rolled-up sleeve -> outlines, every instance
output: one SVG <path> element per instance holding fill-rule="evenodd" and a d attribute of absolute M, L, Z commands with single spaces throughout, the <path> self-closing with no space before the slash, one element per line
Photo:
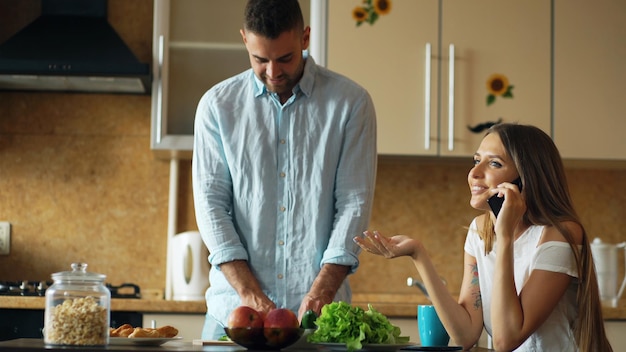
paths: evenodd
<path fill-rule="evenodd" d="M 336 175 L 335 188 L 336 210 L 333 229 L 328 247 L 323 256 L 322 263 L 330 263 L 351 266 L 351 272 L 355 272 L 359 264 L 358 259 L 360 248 L 353 242 L 352 238 L 367 229 L 371 213 L 374 194 L 377 161 L 376 138 L 376 123 L 374 107 L 371 98 L 366 92 L 355 103 L 346 124 L 341 152 Z"/>
<path fill-rule="evenodd" d="M 232 208 L 233 186 L 220 137 L 220 127 L 209 104 L 214 98 L 214 92 L 209 91 L 201 99 L 196 112 L 193 156 L 192 157 L 192 179 L 195 210 L 197 224 L 203 239 L 209 251 L 209 262 L 218 269 L 222 263 L 240 259 L 247 260 L 248 255 L 234 227 L 232 219 Z"/>

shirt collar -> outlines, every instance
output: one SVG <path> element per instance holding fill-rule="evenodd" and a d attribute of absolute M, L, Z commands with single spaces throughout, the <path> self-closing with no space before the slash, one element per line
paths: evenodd
<path fill-rule="evenodd" d="M 317 68 L 317 66 L 313 58 L 308 55 L 308 51 L 304 51 L 302 56 L 306 59 L 302 78 L 300 80 L 297 86 L 307 97 L 311 95 L 314 84 L 315 75 Z"/>

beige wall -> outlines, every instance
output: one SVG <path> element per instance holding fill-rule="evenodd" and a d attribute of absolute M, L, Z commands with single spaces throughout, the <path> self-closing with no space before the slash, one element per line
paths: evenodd
<path fill-rule="evenodd" d="M 149 147 L 150 129 L 150 96 L 0 92 L 0 220 L 12 223 L 11 255 L 0 257 L 0 280 L 46 280 L 54 272 L 68 270 L 71 262 L 86 261 L 91 271 L 107 274 L 110 283 L 135 282 L 143 288 L 164 288 L 169 174 L 169 162 L 155 158 Z M 435 158 L 384 158 L 380 161 L 373 217 L 371 227 L 387 234 L 401 233 L 422 238 L 453 292 L 458 290 L 462 268 L 462 249 L 466 227 L 477 212 L 469 207 L 466 176 L 472 161 Z M 599 236 L 609 243 L 626 240 L 626 167 L 619 165 L 611 168 L 570 168 L 568 174 L 574 200 L 591 237 Z M 407 259 L 386 260 L 363 254 L 361 268 L 351 279 L 354 292 L 381 292 L 412 293 L 415 289 L 405 287 L 406 278 L 416 273 Z M 124 2 L 111 0 L 112 21 L 142 62 L 150 62 L 151 53 L 152 8 L 150 1 Z M 183 161 L 180 168 L 178 232 L 196 229 L 190 183 L 189 161 Z M 0 24 L 6 20 L 0 10 Z M 130 19 L 125 13 L 134 13 Z"/>

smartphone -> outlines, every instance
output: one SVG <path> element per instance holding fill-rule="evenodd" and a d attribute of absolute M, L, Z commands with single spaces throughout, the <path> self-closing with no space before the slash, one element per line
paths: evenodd
<path fill-rule="evenodd" d="M 504 201 L 504 197 L 498 197 L 498 194 L 496 194 L 492 196 L 487 201 L 493 212 L 496 217 L 497 217 L 501 209 L 502 205 Z M 522 185 L 521 178 L 518 177 L 518 178 L 511 182 L 512 183 L 518 186 L 520 193 L 522 190 Z"/>

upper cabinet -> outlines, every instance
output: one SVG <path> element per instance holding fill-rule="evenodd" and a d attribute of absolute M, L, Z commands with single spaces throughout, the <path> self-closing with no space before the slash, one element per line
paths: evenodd
<path fill-rule="evenodd" d="M 551 19 L 550 2 L 542 0 L 514 0 L 505 2 L 496 0 L 452 1 L 424 0 L 393 0 L 390 13 L 380 15 L 372 25 L 366 22 L 358 26 L 352 15 L 354 9 L 364 3 L 359 0 L 328 1 L 327 54 L 327 67 L 353 79 L 367 88 L 373 98 L 377 113 L 379 154 L 462 156 L 472 156 L 485 132 L 480 127 L 498 120 L 533 124 L 550 133 L 550 64 L 551 44 L 550 37 Z M 492 92 L 488 90 L 488 80 L 495 74 L 498 78 L 492 81 Z"/>
<path fill-rule="evenodd" d="M 193 132 L 196 107 L 202 95 L 216 83 L 250 68 L 249 57 L 239 31 L 243 26 L 243 19 L 246 0 L 230 0 L 226 1 L 208 0 L 154 0 L 153 68 L 152 115 L 151 148 L 161 157 L 190 158 L 193 147 Z M 300 0 L 306 23 L 311 5 L 309 0 Z"/>
<path fill-rule="evenodd" d="M 554 139 L 564 158 L 587 159 L 626 160 L 626 145 L 624 136 L 626 129 L 626 101 L 625 97 L 626 71 L 626 2 L 622 0 L 555 0 L 554 35 L 554 53 L 555 57 L 554 74 Z"/>
<path fill-rule="evenodd" d="M 553 0 L 554 8 L 551 12 L 551 2 L 542 0 L 476 0 L 472 1 L 414 0 L 393 0 L 390 13 L 380 15 L 373 25 L 365 22 L 358 26 L 352 15 L 354 9 L 365 4 L 360 0 L 300 0 L 306 21 L 312 15 L 311 54 L 318 62 L 359 82 L 371 93 L 377 110 L 379 153 L 403 155 L 466 156 L 473 154 L 484 132 L 469 130 L 498 120 L 534 124 L 552 135 L 564 158 L 626 160 L 626 147 L 623 142 L 626 121 L 623 83 L 626 79 L 626 3 L 622 0 Z M 239 33 L 242 26 L 245 0 L 218 2 L 214 0 L 154 0 L 154 26 L 151 148 L 166 157 L 189 157 L 192 151 L 195 110 L 201 95 L 216 83 L 251 67 Z M 490 93 L 487 82 L 496 73 L 506 80 L 495 80 Z"/>
<path fill-rule="evenodd" d="M 193 126 L 196 107 L 202 95 L 215 84 L 250 67 L 248 56 L 239 32 L 242 26 L 245 0 L 230 0 L 226 2 L 199 0 L 154 0 L 154 77 L 152 95 L 152 122 L 151 147 L 159 155 L 167 157 L 190 157 L 193 144 Z"/>

